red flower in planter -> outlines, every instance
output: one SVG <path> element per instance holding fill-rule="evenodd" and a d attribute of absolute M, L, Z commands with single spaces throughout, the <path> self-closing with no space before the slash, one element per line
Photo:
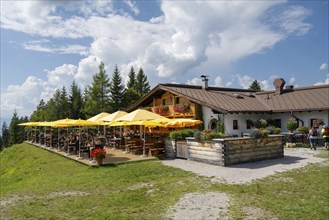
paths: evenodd
<path fill-rule="evenodd" d="M 99 159 L 103 159 L 106 158 L 106 151 L 102 148 L 95 148 L 92 152 L 91 154 L 92 158 L 97 159 L 95 160 Z"/>

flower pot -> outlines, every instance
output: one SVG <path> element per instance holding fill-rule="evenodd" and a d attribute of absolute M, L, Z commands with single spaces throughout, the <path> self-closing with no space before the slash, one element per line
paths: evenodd
<path fill-rule="evenodd" d="M 96 162 L 97 160 L 97 165 L 101 166 L 102 164 L 103 159 L 97 159 Z"/>

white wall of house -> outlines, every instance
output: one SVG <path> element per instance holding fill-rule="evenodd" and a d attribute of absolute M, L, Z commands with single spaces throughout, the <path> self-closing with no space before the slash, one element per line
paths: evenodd
<path fill-rule="evenodd" d="M 290 113 L 285 113 L 263 114 L 258 114 L 240 113 L 238 114 L 224 114 L 225 133 L 229 135 L 236 135 L 240 136 L 244 133 L 249 133 L 253 129 L 247 129 L 246 120 L 249 119 L 255 121 L 261 119 L 270 119 L 274 120 L 277 119 L 281 119 L 281 132 L 288 132 L 285 126 L 288 120 L 292 117 Z M 297 117 L 304 121 L 304 126 L 311 127 L 311 119 L 319 118 L 323 120 L 325 124 L 329 125 L 329 110 L 324 111 L 320 111 L 302 112 L 294 112 L 293 114 Z M 218 115 L 213 113 L 211 109 L 203 106 L 202 108 L 203 112 L 203 118 L 205 130 L 210 128 L 210 123 L 218 118 Z M 234 119 L 237 123 L 237 127 L 233 128 Z M 301 122 L 300 125 L 301 127 Z"/>

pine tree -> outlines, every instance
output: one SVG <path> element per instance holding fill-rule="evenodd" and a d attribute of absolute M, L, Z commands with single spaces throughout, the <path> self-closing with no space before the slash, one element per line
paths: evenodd
<path fill-rule="evenodd" d="M 18 141 L 18 143 L 20 143 L 26 140 L 26 135 L 29 128 L 24 126 L 19 126 Z M 23 117 L 22 116 L 19 120 L 19 123 L 25 123 L 29 121 L 27 116 Z"/>
<path fill-rule="evenodd" d="M 133 67 L 131 67 L 128 77 L 129 77 L 127 84 L 127 88 L 129 89 L 131 88 L 135 88 L 136 80 L 136 75 Z"/>
<path fill-rule="evenodd" d="M 110 91 L 110 85 L 109 78 L 104 68 L 104 64 L 102 61 L 99 67 L 99 72 L 94 75 L 93 78 L 92 86 L 87 88 L 87 94 L 85 95 L 86 99 L 86 104 L 84 110 L 84 111 L 88 117 L 93 116 L 99 113 L 103 112 L 108 111 L 109 107 L 110 99 L 109 95 Z"/>
<path fill-rule="evenodd" d="M 116 65 L 114 70 L 112 80 L 110 84 L 110 95 L 111 111 L 114 112 L 122 108 L 124 105 L 123 100 L 124 102 L 124 87 L 122 83 L 122 80 L 121 75 L 118 69 L 118 66 Z"/>
<path fill-rule="evenodd" d="M 19 125 L 19 119 L 16 110 L 15 110 L 12 118 L 11 121 L 9 129 L 9 145 L 11 146 L 15 144 L 19 143 L 19 128 L 18 123 Z"/>
<path fill-rule="evenodd" d="M 61 91 L 60 94 L 60 100 L 59 105 L 60 109 L 59 114 L 59 119 L 67 118 L 69 116 L 70 112 L 70 106 L 69 104 L 67 92 L 65 86 L 63 86 Z"/>
<path fill-rule="evenodd" d="M 124 101 L 123 108 L 124 108 L 129 106 L 138 100 L 140 96 L 136 90 L 136 75 L 133 67 L 131 67 L 128 77 L 129 77 L 127 84 L 127 89 L 125 90 L 124 97 Z"/>
<path fill-rule="evenodd" d="M 257 91 L 261 91 L 261 88 L 259 82 L 256 80 L 254 80 L 249 87 L 249 89 Z"/>
<path fill-rule="evenodd" d="M 143 69 L 141 67 L 137 75 L 136 80 L 136 84 L 135 89 L 139 95 L 139 97 L 141 97 L 150 91 L 150 87 L 149 83 L 147 79 L 147 77 L 144 73 Z"/>
<path fill-rule="evenodd" d="M 41 99 L 38 106 L 37 105 L 37 109 L 32 113 L 31 117 L 31 121 L 45 121 L 45 114 L 46 104 L 43 99 Z"/>
<path fill-rule="evenodd" d="M 69 99 L 70 111 L 69 117 L 75 119 L 81 118 L 84 119 L 85 117 L 82 111 L 83 107 L 83 100 L 82 96 L 81 91 L 77 84 L 73 80 L 71 87 Z"/>
<path fill-rule="evenodd" d="M 2 137 L 1 146 L 1 150 L 10 146 L 9 143 L 10 136 L 9 131 L 9 129 L 6 122 L 3 122 L 1 133 L 1 139 Z"/>
<path fill-rule="evenodd" d="M 125 108 L 129 106 L 139 100 L 140 96 L 139 95 L 134 88 L 129 88 L 125 90 L 124 99 L 124 103 L 122 107 Z"/>

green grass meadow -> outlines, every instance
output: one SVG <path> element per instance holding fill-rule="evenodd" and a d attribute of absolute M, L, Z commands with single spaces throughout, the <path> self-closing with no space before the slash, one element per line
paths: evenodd
<path fill-rule="evenodd" d="M 245 185 L 213 184 L 209 178 L 203 177 L 178 169 L 162 165 L 160 160 L 156 160 L 122 164 L 114 166 L 90 167 L 24 143 L 12 147 L 0 153 L 1 166 L 0 170 L 1 198 L 2 203 L 1 210 L 2 217 L 9 219 L 166 219 L 165 214 L 169 207 L 173 205 L 183 196 L 188 193 L 217 191 L 227 193 L 231 199 L 229 211 L 233 219 L 244 219 L 247 214 L 242 210 L 246 207 L 255 207 L 265 211 L 278 219 L 328 219 L 329 213 L 329 163 L 311 164 L 305 167 L 274 175 Z M 320 156 L 328 159 L 328 151 L 322 151 Z M 258 219 L 267 219 L 266 214 Z"/>

